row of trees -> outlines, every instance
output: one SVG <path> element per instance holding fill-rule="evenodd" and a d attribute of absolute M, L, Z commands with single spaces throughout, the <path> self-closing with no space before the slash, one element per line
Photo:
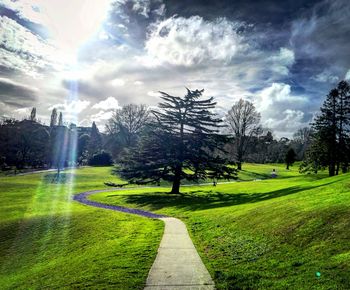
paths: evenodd
<path fill-rule="evenodd" d="M 50 127 L 36 122 L 36 108 L 33 109 L 28 119 L 21 121 L 8 119 L 3 121 L 0 127 L 0 151 L 2 164 L 20 166 L 43 166 L 60 168 L 67 165 L 82 164 L 88 160 L 96 166 L 102 159 L 111 164 L 110 152 L 118 165 L 115 171 L 132 182 L 138 183 L 159 182 L 164 179 L 173 182 L 172 193 L 178 193 L 181 179 L 194 180 L 209 178 L 235 178 L 236 171 L 231 165 L 236 163 L 238 171 L 242 169 L 242 163 L 247 161 L 260 163 L 271 162 L 286 162 L 288 169 L 295 159 L 303 160 L 301 171 L 315 171 L 328 167 L 329 175 L 338 174 L 340 169 L 347 171 L 349 162 L 350 142 L 350 88 L 348 82 L 342 81 L 328 95 L 319 114 L 309 128 L 302 128 L 295 133 L 292 140 L 285 138 L 275 140 L 271 131 L 261 126 L 260 121 L 261 117 L 252 102 L 242 99 L 235 103 L 222 120 L 213 113 L 216 104 L 212 98 L 202 99 L 203 90 L 187 90 L 185 97 L 175 97 L 161 91 L 161 101 L 156 109 L 150 110 L 144 105 L 127 105 L 120 109 L 116 110 L 106 126 L 106 133 L 101 135 L 94 122 L 91 128 L 77 127 L 72 124 L 68 127 L 63 125 L 63 116 L 53 109 L 50 120 Z"/>
<path fill-rule="evenodd" d="M 226 132 L 229 138 L 224 145 L 225 155 L 231 162 L 236 162 L 240 170 L 243 162 L 268 163 L 280 163 L 285 161 L 287 151 L 291 148 L 295 151 L 297 160 L 302 160 L 309 142 L 309 128 L 304 128 L 297 131 L 292 140 L 285 138 L 275 139 L 271 130 L 262 127 L 260 123 L 260 115 L 252 103 L 248 101 L 240 100 L 233 105 L 220 126 L 220 133 Z M 154 112 L 150 111 L 145 105 L 139 105 L 129 104 L 115 111 L 111 119 L 108 120 L 106 127 L 106 140 L 104 149 L 111 153 L 114 160 L 118 161 L 130 148 L 136 147 L 143 133 L 147 126 L 154 118 Z"/>
<path fill-rule="evenodd" d="M 91 128 L 83 127 L 78 127 L 73 124 L 67 126 L 63 125 L 63 117 L 62 113 L 57 114 L 57 110 L 53 109 L 50 120 L 50 125 L 48 126 L 37 121 L 36 114 L 36 108 L 33 108 L 29 117 L 23 120 L 8 119 L 3 119 L 0 125 L 0 166 L 4 169 L 14 167 L 20 169 L 25 167 L 38 168 L 48 168 L 55 167 L 59 169 L 66 166 L 83 165 L 89 162 L 96 163 L 100 154 L 102 154 L 102 137 L 94 122 Z M 109 164 L 113 163 L 110 158 Z"/>

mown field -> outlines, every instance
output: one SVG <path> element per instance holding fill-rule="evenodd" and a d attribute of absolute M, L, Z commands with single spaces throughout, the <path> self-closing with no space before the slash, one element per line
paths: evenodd
<path fill-rule="evenodd" d="M 182 187 L 182 195 L 173 196 L 166 193 L 170 188 L 162 187 L 143 189 L 133 189 L 95 194 L 91 198 L 105 203 L 140 208 L 180 218 L 186 223 L 191 236 L 218 289 L 350 289 L 350 174 L 327 178 L 325 174 L 317 175 L 299 175 L 296 166 L 287 172 L 282 165 L 262 165 L 246 164 L 239 175 L 241 182 L 225 184 Z M 148 271 L 154 260 L 163 229 L 161 222 L 144 218 L 86 206 L 71 201 L 72 194 L 87 190 L 105 188 L 103 181 L 122 182 L 110 175 L 110 168 L 86 168 L 75 171 L 73 183 L 68 174 L 65 182 L 54 184 L 43 174 L 0 178 L 0 242 L 1 268 L 0 287 L 5 289 L 66 288 L 139 289 L 143 287 Z M 274 179 L 269 178 L 272 168 L 277 169 L 278 177 Z"/>

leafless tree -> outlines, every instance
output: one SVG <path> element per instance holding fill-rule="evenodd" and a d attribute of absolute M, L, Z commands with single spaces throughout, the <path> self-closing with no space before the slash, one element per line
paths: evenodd
<path fill-rule="evenodd" d="M 148 121 L 150 117 L 148 109 L 146 105 L 141 105 L 129 104 L 119 109 L 115 110 L 112 117 L 108 121 L 106 128 L 108 133 L 112 135 L 119 134 L 123 139 L 126 146 L 131 146 L 139 133 L 144 126 Z"/>
<path fill-rule="evenodd" d="M 253 136 L 257 134 L 261 131 L 261 126 L 259 125 L 261 116 L 259 112 L 256 111 L 254 104 L 246 100 L 241 99 L 237 102 L 236 102 L 228 112 L 226 116 L 226 122 L 228 126 L 229 130 L 233 135 L 234 139 L 235 157 L 237 164 L 238 169 L 241 170 L 247 148 Z"/>

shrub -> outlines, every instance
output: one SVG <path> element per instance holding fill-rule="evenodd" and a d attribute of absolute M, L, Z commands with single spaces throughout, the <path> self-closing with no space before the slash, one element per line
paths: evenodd
<path fill-rule="evenodd" d="M 111 155 L 107 152 L 102 151 L 102 152 L 94 154 L 88 161 L 88 164 L 92 166 L 108 166 L 113 164 L 113 161 Z"/>

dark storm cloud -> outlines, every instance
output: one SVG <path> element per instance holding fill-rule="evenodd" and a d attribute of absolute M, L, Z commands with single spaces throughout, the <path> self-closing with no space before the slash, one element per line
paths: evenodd
<path fill-rule="evenodd" d="M 282 1 L 278 0 L 254 1 L 249 0 L 233 1 L 228 0 L 224 1 L 220 0 L 209 0 L 205 1 L 199 0 L 186 1 L 166 0 L 165 2 L 167 9 L 167 17 L 171 16 L 175 14 L 186 17 L 193 15 L 200 15 L 210 20 L 220 17 L 225 17 L 229 19 L 234 19 L 251 23 L 261 24 L 266 23 L 274 25 L 281 25 L 294 19 L 304 11 L 313 7 L 317 3 L 322 1 L 318 0 L 311 0 L 307 1 L 303 0 L 288 0 Z"/>
<path fill-rule="evenodd" d="M 147 27 L 158 20 L 164 18 L 165 9 L 162 1 L 154 0 L 149 1 L 133 0 L 126 0 L 122 1 L 117 1 L 113 3 L 109 17 L 104 27 L 110 37 L 120 44 L 126 43 L 131 44 L 134 46 L 142 46 L 147 34 Z"/>
<path fill-rule="evenodd" d="M 18 83 L 4 78 L 0 78 L 0 102 L 5 104 L 19 108 L 32 104 L 37 100 L 37 89 L 24 85 Z"/>

